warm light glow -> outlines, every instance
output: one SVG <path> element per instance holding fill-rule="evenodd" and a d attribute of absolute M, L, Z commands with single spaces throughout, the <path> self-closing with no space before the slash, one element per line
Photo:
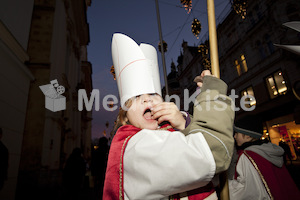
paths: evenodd
<path fill-rule="evenodd" d="M 189 14 L 192 8 L 192 0 L 181 0 L 181 3 L 185 9 L 186 10 L 187 10 Z"/>
<path fill-rule="evenodd" d="M 236 12 L 236 13 L 242 17 L 242 19 L 245 19 L 246 15 L 247 1 L 245 0 L 232 0 L 232 4 L 233 8 Z"/>
<path fill-rule="evenodd" d="M 240 76 L 242 72 L 241 69 L 240 64 L 239 66 L 238 60 L 235 60 L 235 64 L 238 75 Z"/>
<path fill-rule="evenodd" d="M 240 93 L 244 96 L 250 95 L 249 96 L 249 98 L 247 98 L 247 102 L 248 100 L 249 102 L 248 106 L 250 107 L 254 105 L 256 105 L 256 101 L 255 98 L 251 98 L 251 96 L 254 97 L 254 92 L 252 88 L 253 87 L 248 87 L 248 88 Z"/>
<path fill-rule="evenodd" d="M 244 72 L 247 72 L 248 70 L 246 60 L 245 55 L 241 55 L 241 59 Z"/>
<path fill-rule="evenodd" d="M 256 101 L 255 100 L 251 100 L 250 103 L 251 106 L 256 105 Z"/>
<path fill-rule="evenodd" d="M 284 88 L 281 88 L 278 90 L 279 94 L 284 93 L 286 90 L 287 92 L 287 87 L 282 87 Z"/>
<path fill-rule="evenodd" d="M 203 44 L 202 44 L 198 46 L 198 52 L 201 53 L 202 56 L 204 57 L 208 55 L 208 49 L 207 45 Z"/>
<path fill-rule="evenodd" d="M 192 23 L 191 28 L 193 33 L 197 38 L 198 40 L 198 35 L 200 34 L 201 28 L 201 24 L 199 20 L 195 18 Z"/>

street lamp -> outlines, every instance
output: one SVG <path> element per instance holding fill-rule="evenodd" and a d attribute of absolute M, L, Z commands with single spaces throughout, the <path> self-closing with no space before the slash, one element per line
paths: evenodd
<path fill-rule="evenodd" d="M 166 91 L 166 95 L 169 95 L 168 85 L 167 76 L 166 67 L 165 60 L 164 51 L 161 51 L 162 57 L 163 67 L 164 75 L 165 87 Z M 158 0 L 155 1 L 156 5 L 156 11 L 158 24 L 159 34 L 160 40 L 160 44 L 163 44 L 162 33 L 160 19 L 159 8 L 158 4 Z"/>

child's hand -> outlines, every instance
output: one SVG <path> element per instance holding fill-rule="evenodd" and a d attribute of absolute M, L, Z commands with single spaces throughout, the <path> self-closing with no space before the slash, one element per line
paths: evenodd
<path fill-rule="evenodd" d="M 175 128 L 181 130 L 185 129 L 185 125 L 186 121 L 183 116 L 181 112 L 179 111 L 177 106 L 172 102 L 163 102 L 156 105 L 152 108 L 151 107 L 152 116 L 153 114 L 152 118 L 158 120 L 158 124 L 162 123 L 164 121 L 168 121 L 174 129 Z"/>
<path fill-rule="evenodd" d="M 201 75 L 196 77 L 195 76 L 194 82 L 196 82 L 198 87 L 202 87 L 203 83 L 203 77 L 206 76 L 215 76 L 213 75 L 212 75 L 210 71 L 209 70 L 205 70 L 203 71 L 202 71 Z"/>

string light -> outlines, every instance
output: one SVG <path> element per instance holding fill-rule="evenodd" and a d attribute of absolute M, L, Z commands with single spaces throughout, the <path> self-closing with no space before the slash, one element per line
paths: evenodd
<path fill-rule="evenodd" d="M 232 4 L 233 8 L 236 12 L 237 14 L 241 16 L 242 19 L 245 19 L 246 15 L 247 1 L 248 0 L 232 0 Z"/>
<path fill-rule="evenodd" d="M 204 57 L 208 55 L 208 46 L 205 44 L 200 44 L 198 47 L 198 52 L 202 55 L 200 56 Z"/>
<path fill-rule="evenodd" d="M 192 23 L 191 28 L 193 33 L 197 38 L 198 40 L 198 35 L 200 34 L 201 28 L 201 24 L 199 20 L 195 18 Z"/>
<path fill-rule="evenodd" d="M 187 13 L 189 14 L 192 8 L 192 0 L 180 0 L 181 3 L 185 9 L 185 10 L 189 11 Z"/>
<path fill-rule="evenodd" d="M 205 57 L 202 62 L 202 64 L 204 67 L 204 69 L 212 71 L 211 70 L 211 64 L 210 60 L 206 57 Z"/>
<path fill-rule="evenodd" d="M 203 69 L 211 70 L 211 63 L 209 59 L 208 58 L 208 45 L 206 44 L 200 44 L 198 47 L 198 51 L 201 55 L 202 59 L 202 66 L 205 68 Z"/>

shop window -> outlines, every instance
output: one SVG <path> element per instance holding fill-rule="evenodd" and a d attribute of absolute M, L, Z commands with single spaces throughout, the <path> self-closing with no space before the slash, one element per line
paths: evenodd
<path fill-rule="evenodd" d="M 248 108 L 249 108 L 255 105 L 256 105 L 256 100 L 254 94 L 253 88 L 251 86 L 247 88 L 246 89 L 241 91 L 241 97 L 246 96 L 245 101 L 246 101 L 250 103 L 244 105 Z"/>
<path fill-rule="evenodd" d="M 266 82 L 270 96 L 272 99 L 278 96 L 279 95 L 283 95 L 287 92 L 287 88 L 286 83 L 283 77 L 283 75 L 281 71 L 278 71 L 273 74 L 269 76 L 266 78 Z"/>
<path fill-rule="evenodd" d="M 246 60 L 245 55 L 242 54 L 239 59 L 237 59 L 234 61 L 235 67 L 239 76 L 242 76 L 240 75 L 248 71 L 247 64 Z"/>

